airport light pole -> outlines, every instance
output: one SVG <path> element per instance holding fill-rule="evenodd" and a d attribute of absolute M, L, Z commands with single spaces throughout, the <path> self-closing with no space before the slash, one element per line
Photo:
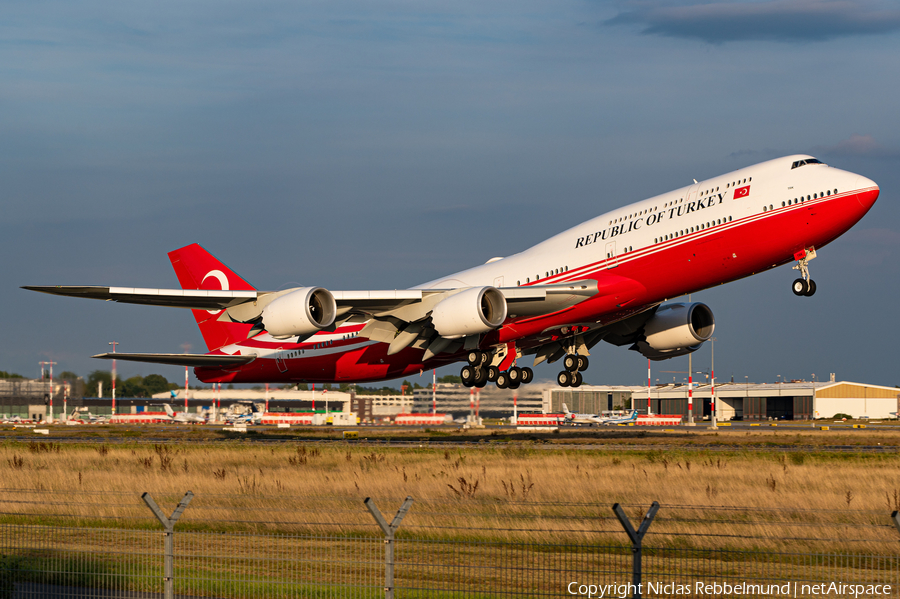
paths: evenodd
<path fill-rule="evenodd" d="M 184 409 L 186 415 L 188 411 L 188 394 L 189 372 L 189 367 L 185 365 L 185 390 Z"/>
<path fill-rule="evenodd" d="M 57 362 L 49 361 L 41 361 L 42 378 L 42 382 L 44 378 L 44 366 L 49 364 L 49 392 L 48 397 L 49 401 L 48 405 L 49 411 L 48 423 L 53 424 L 53 373 L 52 375 L 53 366 Z"/>
<path fill-rule="evenodd" d="M 116 406 L 115 402 L 116 398 L 116 361 L 113 357 L 112 364 L 112 394 L 111 415 L 114 416 L 116 415 Z M 117 353 L 116 352 L 116 347 L 119 343 L 114 341 L 107 344 L 112 345 L 113 349 L 113 354 Z"/>

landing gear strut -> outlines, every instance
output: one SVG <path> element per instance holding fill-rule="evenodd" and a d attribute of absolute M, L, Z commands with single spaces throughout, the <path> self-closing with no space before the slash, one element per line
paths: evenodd
<path fill-rule="evenodd" d="M 792 290 L 795 295 L 800 296 L 811 296 L 815 294 L 816 290 L 816 283 L 810 278 L 808 266 L 808 262 L 816 257 L 816 253 L 814 248 L 806 250 L 802 250 L 794 255 L 799 263 L 791 268 L 801 272 L 801 278 L 796 279 L 792 284 Z"/>
<path fill-rule="evenodd" d="M 586 356 L 578 354 L 575 344 L 572 349 L 564 358 L 563 361 L 564 370 L 557 375 L 557 381 L 560 386 L 565 387 L 579 387 L 583 381 L 583 376 L 581 373 L 587 369 L 589 365 L 589 360 Z"/>

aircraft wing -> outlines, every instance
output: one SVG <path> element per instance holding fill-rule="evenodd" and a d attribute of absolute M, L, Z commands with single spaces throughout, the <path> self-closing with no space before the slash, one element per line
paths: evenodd
<path fill-rule="evenodd" d="M 106 359 L 111 359 L 182 366 L 203 367 L 211 368 L 222 367 L 232 367 L 248 363 L 256 359 L 256 355 L 226 355 L 204 354 L 177 354 L 155 353 L 113 353 L 109 352 L 92 356 L 93 358 Z"/>
<path fill-rule="evenodd" d="M 295 289 L 276 291 L 238 291 L 135 288 L 99 286 L 22 286 L 23 289 L 56 295 L 94 299 L 124 303 L 206 310 L 219 310 L 231 308 L 238 320 L 246 320 L 249 312 L 257 315 L 268 302 Z M 351 313 L 373 316 L 390 315 L 409 322 L 419 319 L 445 295 L 456 290 L 450 289 L 409 289 L 405 290 L 376 290 L 332 291 L 340 315 Z M 509 303 L 515 304 L 520 315 L 529 312 L 540 314 L 554 311 L 564 304 L 571 305 L 573 295 L 585 300 L 597 291 L 596 281 L 576 282 L 543 286 L 500 288 Z M 407 314 L 391 314 L 408 306 Z"/>

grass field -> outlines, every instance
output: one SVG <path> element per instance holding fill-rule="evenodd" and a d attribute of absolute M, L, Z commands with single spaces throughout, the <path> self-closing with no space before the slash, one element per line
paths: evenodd
<path fill-rule="evenodd" d="M 189 489 L 195 495 L 177 526 L 176 592 L 192 596 L 251 597 L 379 596 L 383 573 L 383 536 L 362 501 L 371 496 L 389 521 L 407 495 L 415 500 L 399 531 L 396 557 L 398 597 L 485 597 L 538 594 L 563 596 L 569 580 L 626 580 L 630 571 L 630 548 L 610 506 L 621 502 L 635 527 L 653 500 L 662 505 L 644 541 L 645 580 L 829 580 L 891 582 L 897 578 L 896 549 L 900 536 L 888 516 L 900 507 L 900 453 L 826 451 L 825 445 L 895 445 L 900 437 L 893 429 L 837 432 L 783 430 L 655 433 L 621 430 L 534 435 L 457 432 L 413 432 L 402 436 L 414 444 L 396 448 L 381 442 L 398 434 L 372 432 L 373 442 L 319 442 L 337 432 L 268 431 L 234 441 L 211 427 L 107 428 L 58 427 L 51 434 L 89 434 L 90 444 L 49 440 L 0 440 L 0 555 L 0 573 L 8 582 L 162 592 L 162 529 L 139 497 L 148 491 L 167 515 Z M 477 441 L 470 446 L 439 446 L 446 439 Z"/>
<path fill-rule="evenodd" d="M 655 500 L 664 506 L 653 528 L 656 542 L 673 546 L 731 547 L 735 549 L 810 546 L 844 549 L 898 540 L 887 516 L 900 507 L 900 455 L 811 451 L 710 451 L 710 442 L 815 446 L 813 434 L 732 432 L 677 437 L 657 435 L 667 450 L 656 449 L 645 435 L 630 450 L 549 449 L 535 442 L 486 442 L 470 448 L 382 447 L 352 444 L 205 442 L 74 444 L 41 441 L 0 443 L 0 466 L 4 483 L 0 495 L 3 519 L 100 526 L 151 523 L 139 495 L 149 491 L 168 512 L 188 489 L 197 495 L 180 525 L 197 530 L 372 533 L 374 523 L 361 501 L 373 496 L 383 511 L 392 513 L 407 495 L 416 500 L 402 530 L 419 538 L 464 538 L 560 542 L 575 539 L 621 542 L 622 532 L 609 507 L 617 502 L 628 506 L 634 520 Z M 896 432 L 872 433 L 865 443 L 896 443 Z M 828 436 L 830 443 L 847 444 L 861 437 L 847 433 L 847 441 Z M 624 442 L 613 435 L 600 442 Z"/>

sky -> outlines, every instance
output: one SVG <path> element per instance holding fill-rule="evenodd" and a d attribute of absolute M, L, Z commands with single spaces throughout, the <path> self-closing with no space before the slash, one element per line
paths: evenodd
<path fill-rule="evenodd" d="M 482 2 L 244 1 L 126 3 L 89 1 L 7 2 L 0 27 L 0 239 L 4 273 L 0 301 L 6 315 L 0 346 L 0 369 L 38 377 L 42 359 L 83 375 L 110 366 L 89 356 L 109 350 L 111 340 L 124 352 L 204 351 L 203 341 L 188 311 L 53 297 L 21 290 L 20 285 L 83 284 L 173 288 L 178 284 L 165 253 L 197 241 L 261 290 L 311 284 L 337 290 L 405 288 L 518 251 L 611 209 L 767 159 L 802 152 L 877 181 L 881 199 L 856 227 L 820 252 L 810 268 L 819 290 L 814 298 L 796 298 L 789 289 L 796 273 L 786 266 L 691 296 L 711 307 L 716 317 L 716 378 L 762 382 L 817 377 L 897 386 L 898 284 L 900 157 L 900 9 L 882 0 L 771 0 L 741 2 L 533 0 Z M 592 350 L 587 384 L 646 384 L 646 360 L 636 353 L 602 343 Z M 159 372 L 171 380 L 183 380 L 183 368 L 120 363 L 122 377 Z M 654 364 L 655 380 L 683 379 L 687 357 Z M 708 370 L 713 352 L 709 343 L 694 354 L 693 369 Z M 556 365 L 539 368 L 537 378 L 553 378 Z M 445 367 L 438 374 L 458 374 L 458 367 Z"/>

